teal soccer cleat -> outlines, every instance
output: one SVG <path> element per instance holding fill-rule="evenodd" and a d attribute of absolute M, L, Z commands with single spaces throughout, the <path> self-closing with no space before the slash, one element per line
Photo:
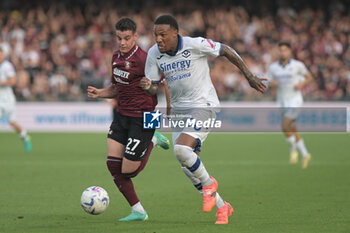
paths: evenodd
<path fill-rule="evenodd" d="M 147 213 L 142 214 L 138 212 L 134 211 L 132 211 L 131 214 L 124 218 L 119 219 L 119 221 L 148 221 L 149 218 L 148 217 Z"/>
<path fill-rule="evenodd" d="M 30 136 L 26 136 L 28 137 L 24 140 L 24 144 L 26 152 L 29 152 L 27 153 L 31 152 L 32 148 L 32 145 Z"/>
<path fill-rule="evenodd" d="M 155 132 L 154 135 L 157 139 L 157 144 L 154 146 L 160 147 L 166 150 L 168 150 L 170 148 L 170 144 L 169 139 L 165 137 L 165 136 L 158 132 Z"/>

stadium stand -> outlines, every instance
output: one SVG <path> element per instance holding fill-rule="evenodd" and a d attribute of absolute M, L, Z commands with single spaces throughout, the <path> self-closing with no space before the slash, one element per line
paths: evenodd
<path fill-rule="evenodd" d="M 108 84 L 110 75 L 110 59 L 116 46 L 114 34 L 114 24 L 121 16 L 130 16 L 138 23 L 139 43 L 146 51 L 154 42 L 152 31 L 154 18 L 162 13 L 171 13 L 179 20 L 182 35 L 202 36 L 233 46 L 243 57 L 250 68 L 256 73 L 264 75 L 269 64 L 276 60 L 277 42 L 285 39 L 292 43 L 294 56 L 305 63 L 317 81 L 304 90 L 306 100 L 350 100 L 350 8 L 342 1 L 330 1 L 326 4 L 315 1 L 267 1 L 215 1 L 164 1 L 159 5 L 155 5 L 153 1 L 68 1 L 52 2 L 43 1 L 27 2 L 22 0 L 12 1 L 7 0 L 1 2 L 0 19 L 0 43 L 6 50 L 17 71 L 18 81 L 15 91 L 18 101 L 87 101 L 85 90 L 89 84 L 99 87 Z M 242 75 L 222 58 L 210 60 L 212 78 L 221 100 L 271 100 L 274 94 L 271 90 L 264 96 L 258 95 L 250 88 Z"/>

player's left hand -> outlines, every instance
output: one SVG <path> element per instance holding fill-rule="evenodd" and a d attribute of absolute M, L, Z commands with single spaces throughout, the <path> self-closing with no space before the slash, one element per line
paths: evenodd
<path fill-rule="evenodd" d="M 262 93 L 264 93 L 265 92 L 267 87 L 265 83 L 267 83 L 268 79 L 266 78 L 259 78 L 258 76 L 254 75 L 249 79 L 248 80 L 248 81 L 251 87 Z"/>

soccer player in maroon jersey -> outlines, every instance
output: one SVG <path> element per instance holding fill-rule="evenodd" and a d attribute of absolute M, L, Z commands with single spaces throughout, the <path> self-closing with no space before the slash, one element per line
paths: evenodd
<path fill-rule="evenodd" d="M 158 132 L 154 133 L 154 129 L 143 129 L 143 111 L 153 111 L 157 103 L 157 96 L 153 96 L 144 92 L 140 86 L 140 81 L 144 74 L 145 65 L 147 53 L 140 48 L 136 43 L 138 36 L 136 30 L 137 26 L 135 22 L 129 18 L 122 18 L 116 24 L 116 33 L 119 50 L 114 53 L 112 59 L 112 70 L 111 85 L 103 89 L 97 89 L 91 86 L 88 87 L 88 97 L 93 98 L 117 98 L 118 103 L 116 107 L 116 112 L 108 134 L 107 144 L 108 148 L 107 167 L 114 179 L 114 181 L 119 190 L 124 196 L 132 208 L 131 214 L 119 221 L 143 221 L 148 220 L 148 216 L 140 202 L 136 193 L 131 179 L 142 171 L 148 160 L 152 149 L 154 145 L 159 145 L 165 149 L 169 149 L 169 140 Z"/>

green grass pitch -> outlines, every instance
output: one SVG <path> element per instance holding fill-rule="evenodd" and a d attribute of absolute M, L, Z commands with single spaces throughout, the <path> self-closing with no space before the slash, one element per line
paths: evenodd
<path fill-rule="evenodd" d="M 214 225 L 216 210 L 206 214 L 201 211 L 201 197 L 184 175 L 171 150 L 154 149 L 147 167 L 134 181 L 139 196 L 150 217 L 149 222 L 138 222 L 118 223 L 118 219 L 129 214 L 130 208 L 115 186 L 105 166 L 106 152 L 106 134 L 92 133 L 32 133 L 33 151 L 29 154 L 25 153 L 22 143 L 15 133 L 0 133 L 0 233 L 36 233 L 97 232 L 168 233 L 175 232 L 188 233 L 211 232 L 264 233 L 350 233 L 350 134 L 304 134 L 304 140 L 313 156 L 309 169 L 302 170 L 300 164 L 292 166 L 288 164 L 288 149 L 282 134 L 211 134 L 204 144 L 201 157 L 207 169 L 219 182 L 219 192 L 223 198 L 231 203 L 235 210 L 228 225 Z M 80 195 L 85 188 L 93 185 L 100 185 L 108 191 L 111 203 L 105 213 L 95 216 L 85 213 L 80 206 Z"/>

